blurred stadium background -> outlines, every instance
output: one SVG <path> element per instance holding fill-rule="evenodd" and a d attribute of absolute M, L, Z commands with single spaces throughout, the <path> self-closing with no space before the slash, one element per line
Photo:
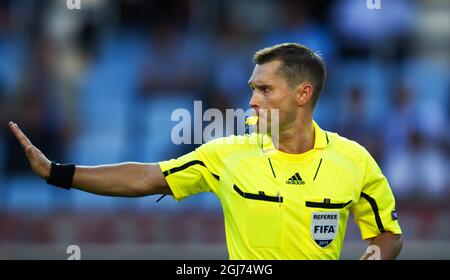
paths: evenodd
<path fill-rule="evenodd" d="M 69 192 L 48 186 L 32 175 L 21 149 L 8 131 L 7 120 L 15 120 L 39 148 L 53 160 L 89 165 L 125 161 L 155 162 L 177 156 L 192 150 L 195 146 L 175 146 L 170 142 L 171 113 L 174 108 L 193 109 L 193 100 L 203 100 L 205 108 L 247 108 L 250 93 L 246 83 L 253 68 L 250 56 L 259 48 L 286 41 L 302 43 L 321 53 L 327 63 L 329 76 L 325 90 L 320 99 L 315 117 L 322 127 L 358 141 L 368 148 L 380 164 L 390 182 L 397 199 L 397 207 L 405 241 L 401 259 L 450 259 L 450 213 L 449 196 L 450 130 L 449 123 L 450 101 L 450 2 L 446 0 L 381 0 L 381 10 L 367 9 L 366 0 L 312 1 L 223 0 L 213 1 L 189 0 L 150 1 L 138 0 L 81 0 L 81 10 L 68 10 L 64 1 L 1 0 L 0 8 L 0 259 L 65 259 L 67 245 L 80 245 L 82 259 L 227 259 L 220 204 L 211 194 L 201 194 L 177 204 L 169 197 L 156 204 L 156 196 L 134 199 L 100 197 L 73 190 Z M 350 219 L 342 258 L 347 259 L 358 258 L 365 249 L 358 230 Z"/>

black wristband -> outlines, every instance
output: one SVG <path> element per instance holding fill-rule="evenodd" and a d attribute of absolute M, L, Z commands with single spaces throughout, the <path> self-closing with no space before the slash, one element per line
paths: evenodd
<path fill-rule="evenodd" d="M 51 170 L 49 178 L 47 180 L 47 184 L 49 184 L 66 189 L 71 189 L 72 185 L 73 178 L 75 170 L 75 165 L 73 164 L 59 164 L 55 162 L 52 161 L 51 166 Z"/>

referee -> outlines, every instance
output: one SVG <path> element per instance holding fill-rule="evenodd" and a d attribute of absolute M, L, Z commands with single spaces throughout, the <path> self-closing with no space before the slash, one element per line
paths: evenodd
<path fill-rule="evenodd" d="M 249 84 L 252 91 L 250 105 L 267 128 L 271 127 L 270 109 L 279 109 L 279 135 L 256 133 L 243 136 L 231 136 L 214 140 L 179 158 L 157 163 L 125 163 L 96 166 L 83 166 L 51 162 L 32 144 L 15 123 L 9 123 L 12 132 L 20 142 L 31 165 L 32 170 L 50 184 L 68 189 L 74 188 L 101 195 L 134 197 L 158 194 L 170 194 L 177 200 L 202 192 L 214 192 L 220 200 L 224 215 L 227 244 L 230 259 L 339 259 L 344 239 L 348 217 L 351 211 L 364 239 L 371 245 L 361 258 L 396 259 L 402 247 L 401 231 L 397 218 L 394 197 L 387 180 L 374 160 L 364 147 L 335 133 L 322 130 L 312 117 L 315 106 L 323 87 L 326 76 L 325 66 L 320 57 L 303 45 L 288 43 L 274 46 L 257 51 L 253 58 L 255 65 Z"/>

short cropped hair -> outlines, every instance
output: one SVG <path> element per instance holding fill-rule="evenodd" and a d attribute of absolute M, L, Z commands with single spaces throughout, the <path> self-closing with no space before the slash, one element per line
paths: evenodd
<path fill-rule="evenodd" d="M 293 89 L 302 82 L 306 81 L 312 84 L 313 88 L 312 105 L 313 109 L 316 105 L 319 97 L 325 84 L 326 74 L 325 64 L 321 57 L 305 46 L 297 43 L 283 43 L 259 50 L 253 55 L 253 62 L 256 64 L 262 64 L 278 60 L 282 62 L 282 64 L 278 70 L 281 75 L 286 81 L 292 90 Z"/>

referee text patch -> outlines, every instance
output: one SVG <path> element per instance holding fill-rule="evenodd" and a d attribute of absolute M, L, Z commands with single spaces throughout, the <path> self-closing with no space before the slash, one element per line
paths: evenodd
<path fill-rule="evenodd" d="M 311 228 L 311 232 L 313 240 L 321 247 L 324 248 L 328 246 L 334 239 L 336 235 L 338 228 L 339 212 L 312 212 Z"/>

